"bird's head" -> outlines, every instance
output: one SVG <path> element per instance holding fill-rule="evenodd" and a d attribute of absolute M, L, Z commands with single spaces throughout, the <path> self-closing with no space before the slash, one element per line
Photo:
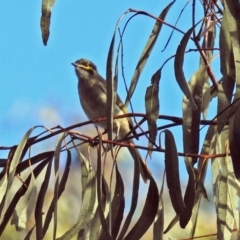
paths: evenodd
<path fill-rule="evenodd" d="M 82 79 L 88 79 L 90 75 L 91 76 L 94 75 L 95 72 L 97 72 L 97 68 L 95 64 L 90 61 L 86 59 L 82 58 L 71 64 L 75 67 L 76 75 Z"/>

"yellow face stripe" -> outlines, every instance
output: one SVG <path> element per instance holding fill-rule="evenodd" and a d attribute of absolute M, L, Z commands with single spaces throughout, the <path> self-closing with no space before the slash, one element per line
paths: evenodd
<path fill-rule="evenodd" d="M 92 66 L 88 65 L 88 66 L 81 64 L 79 64 L 78 67 L 85 69 L 89 71 L 90 69 L 90 71 L 94 70 Z"/>

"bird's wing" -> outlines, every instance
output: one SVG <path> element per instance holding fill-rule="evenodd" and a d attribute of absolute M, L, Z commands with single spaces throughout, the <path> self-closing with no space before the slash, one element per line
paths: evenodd
<path fill-rule="evenodd" d="M 116 96 L 116 104 L 124 114 L 128 113 L 128 111 L 125 105 L 121 100 L 118 94 Z M 100 74 L 98 78 L 101 83 L 100 85 L 99 83 L 99 86 L 103 92 L 107 94 L 106 84 L 106 80 L 104 80 L 101 76 Z M 138 137 L 136 131 L 134 129 L 134 125 L 131 119 L 132 118 L 127 118 L 127 119 L 129 123 L 129 127 L 132 131 L 133 134 L 136 139 L 138 139 Z"/>
<path fill-rule="evenodd" d="M 100 88 L 103 93 L 107 94 L 106 83 L 106 81 L 100 76 L 102 75 L 97 74 L 99 75 L 95 78 L 97 79 L 96 82 L 96 86 Z"/>
<path fill-rule="evenodd" d="M 116 104 L 122 111 L 122 112 L 126 114 L 127 112 L 128 114 L 128 111 L 125 105 L 121 100 L 119 96 L 117 94 L 116 100 Z M 134 128 L 134 125 L 131 119 L 131 118 L 128 117 L 127 119 L 129 123 L 129 127 L 132 131 L 133 134 L 136 139 L 139 139 L 136 132 Z"/>

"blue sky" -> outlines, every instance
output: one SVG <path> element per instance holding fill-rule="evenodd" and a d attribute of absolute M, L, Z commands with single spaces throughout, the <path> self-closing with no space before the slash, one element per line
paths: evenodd
<path fill-rule="evenodd" d="M 80 106 L 77 91 L 77 79 L 71 62 L 83 57 L 92 60 L 97 66 L 100 73 L 105 76 L 107 54 L 116 23 L 121 14 L 129 8 L 146 11 L 157 17 L 170 1 L 166 2 L 152 1 L 154 0 L 142 1 L 137 0 L 131 1 L 80 1 L 75 0 L 69 1 L 56 1 L 52 11 L 50 34 L 47 47 L 42 44 L 40 25 L 41 9 L 41 1 L 3 1 L 0 5 L 0 22 L 1 26 L 0 45 L 0 67 L 1 71 L 0 106 L 0 146 L 10 146 L 18 143 L 28 129 L 33 126 L 42 125 L 49 127 L 58 125 L 65 127 L 87 119 Z M 182 37 L 181 33 L 175 32 L 166 50 L 162 52 L 171 31 L 170 27 L 164 26 L 150 58 L 141 77 L 133 99 L 133 105 L 136 112 L 144 112 L 144 98 L 146 89 L 150 84 L 152 74 L 156 71 L 167 58 L 175 53 L 177 47 Z M 127 28 L 123 39 L 124 45 L 124 66 L 125 76 L 129 84 L 134 71 L 135 67 L 154 24 L 154 20 L 140 14 L 132 20 Z M 182 113 L 182 94 L 175 80 L 172 60 L 164 68 L 160 85 L 160 113 L 166 115 L 175 115 L 181 117 Z M 174 24 L 180 11 L 186 2 L 176 1 L 165 20 Z M 191 75 L 198 67 L 198 57 L 193 63 L 191 53 L 186 56 L 185 64 L 186 76 L 188 80 Z M 191 27 L 191 21 L 185 21 L 190 18 L 189 14 L 191 6 L 189 4 L 177 26 L 185 32 Z M 118 93 L 124 100 L 126 95 L 121 77 L 119 80 Z M 181 128 L 175 132 L 175 138 L 179 140 L 178 149 L 182 150 L 181 135 Z M 131 15 L 129 13 L 120 24 L 120 28 L 123 29 L 124 24 Z M 6 154 L 1 152 L 0 157 Z"/>

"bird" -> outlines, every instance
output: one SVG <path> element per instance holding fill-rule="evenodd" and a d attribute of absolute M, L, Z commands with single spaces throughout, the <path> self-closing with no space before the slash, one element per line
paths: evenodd
<path fill-rule="evenodd" d="M 93 120 L 106 117 L 107 115 L 107 90 L 106 81 L 98 72 L 97 68 L 95 64 L 89 60 L 82 58 L 71 64 L 75 67 L 75 72 L 78 78 L 78 92 L 81 105 L 88 119 Z M 113 131 L 118 139 L 123 139 L 130 131 L 137 139 L 137 134 L 133 127 L 133 123 L 131 118 L 126 117 L 126 118 L 113 119 Z M 134 160 L 139 162 L 140 173 L 145 183 L 146 181 L 151 178 L 151 174 L 142 158 L 137 148 L 130 147 L 134 145 L 133 140 L 130 139 L 123 141 L 129 144 L 128 149 Z M 114 111 L 113 116 L 122 115 L 128 113 L 127 108 L 121 100 L 118 94 L 116 94 L 116 102 L 113 111 Z M 95 122 L 94 124 L 106 130 L 107 128 L 107 121 L 102 121 L 100 122 Z"/>

